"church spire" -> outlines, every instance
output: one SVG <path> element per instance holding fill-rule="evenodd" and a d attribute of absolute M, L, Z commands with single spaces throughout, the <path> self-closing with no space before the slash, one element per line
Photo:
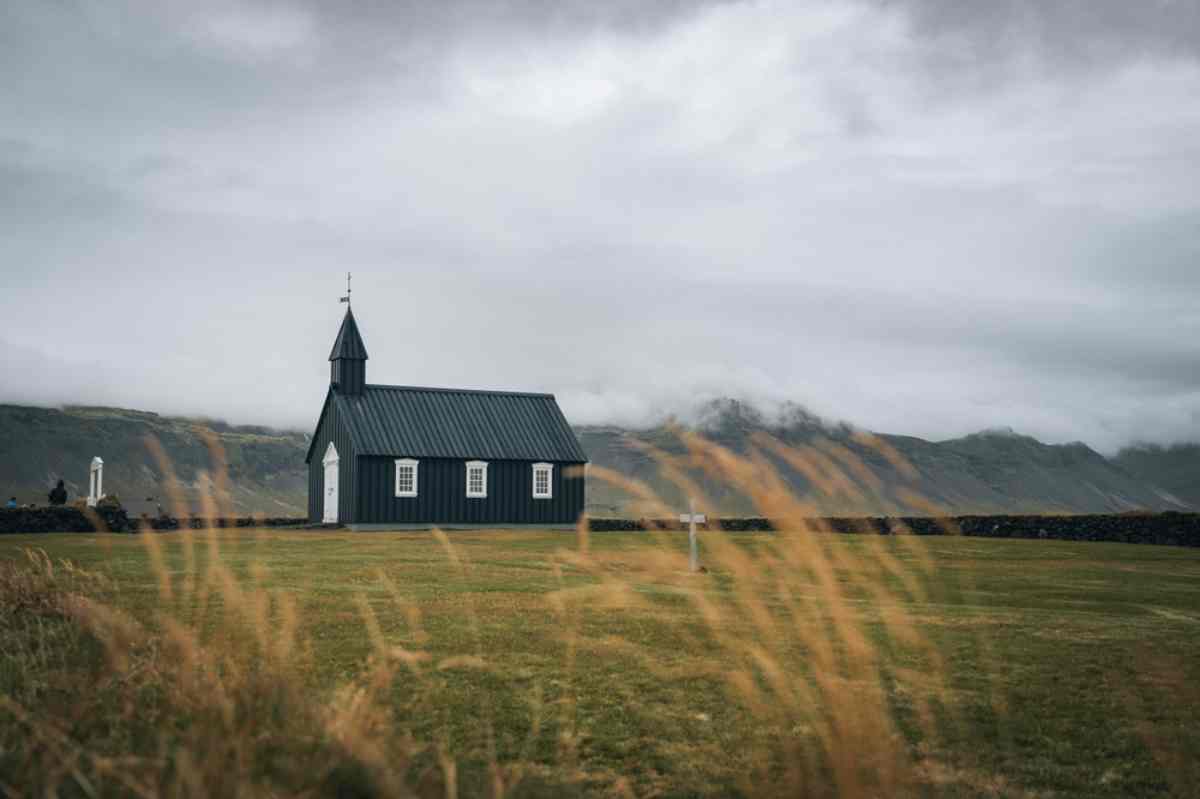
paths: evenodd
<path fill-rule="evenodd" d="M 365 385 L 365 364 L 368 356 L 352 310 L 348 307 L 347 311 L 329 357 L 331 364 L 331 384 L 342 395 L 352 395 L 361 394 Z"/>
<path fill-rule="evenodd" d="M 332 361 L 337 359 L 366 360 L 368 356 L 355 319 L 351 309 L 347 310 L 329 358 Z"/>

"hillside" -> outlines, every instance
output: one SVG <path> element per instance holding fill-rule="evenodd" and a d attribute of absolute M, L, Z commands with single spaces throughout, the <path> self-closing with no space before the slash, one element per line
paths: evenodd
<path fill-rule="evenodd" d="M 709 439 L 736 452 L 748 452 L 756 435 L 766 434 L 790 446 L 816 450 L 819 470 L 836 461 L 849 481 L 838 492 L 815 491 L 810 476 L 777 460 L 777 469 L 795 493 L 811 498 L 816 509 L 831 514 L 929 513 L 932 509 L 954 513 L 1071 513 L 1200 508 L 1200 445 L 1129 448 L 1110 460 L 1083 444 L 1051 445 L 1007 431 L 988 431 L 939 443 L 902 435 L 879 435 L 877 439 L 913 467 L 904 470 L 850 427 L 828 423 L 794 406 L 777 418 L 768 418 L 747 404 L 725 399 L 706 406 L 695 425 Z M 307 487 L 303 460 L 308 441 L 307 433 L 169 417 L 143 411 L 89 407 L 54 409 L 0 405 L 0 493 L 40 505 L 57 477 L 65 479 L 72 498 L 86 494 L 89 461 L 96 454 L 105 459 L 105 491 L 117 494 L 133 513 L 172 507 L 163 468 L 146 442 L 158 441 L 178 479 L 183 503 L 198 512 L 214 467 L 207 436 L 227 461 L 230 480 L 228 503 L 239 514 L 303 515 Z M 593 463 L 646 483 L 671 504 L 682 506 L 686 499 L 663 475 L 645 445 L 673 454 L 684 451 L 673 425 L 633 431 L 615 427 L 583 426 L 576 430 Z M 588 487 L 588 511 L 594 515 L 640 515 L 625 492 L 593 476 Z M 755 510 L 745 497 L 698 473 L 693 475 L 712 502 L 711 513 L 748 514 Z"/>
<path fill-rule="evenodd" d="M 1200 507 L 1200 444 L 1179 444 L 1168 447 L 1142 444 L 1123 449 L 1115 458 L 1115 462 L 1126 471 L 1151 484 L 1166 494 L 1168 498 L 1187 503 L 1195 507 Z"/>
<path fill-rule="evenodd" d="M 828 424 L 796 407 L 772 421 L 745 403 L 723 399 L 709 405 L 697 427 L 709 439 L 736 452 L 747 453 L 755 434 L 765 434 L 790 446 L 816 450 L 819 473 L 828 474 L 826 464 L 837 463 L 836 472 L 850 482 L 838 491 L 816 491 L 811 478 L 775 459 L 774 464 L 795 494 L 808 498 L 819 512 L 833 514 L 929 513 L 932 509 L 956 513 L 1094 513 L 1140 510 L 1180 510 L 1200 506 L 1195 477 L 1200 458 L 1192 458 L 1190 473 L 1184 457 L 1178 457 L 1174 492 L 1153 482 L 1160 473 L 1147 468 L 1135 472 L 1123 461 L 1111 461 L 1082 443 L 1051 446 L 1007 430 L 989 431 L 937 443 L 909 436 L 880 434 L 876 438 L 900 456 L 913 470 L 901 469 L 876 447 L 865 444 L 851 427 Z M 685 501 L 678 490 L 660 475 L 655 462 L 639 445 L 649 445 L 669 453 L 683 452 L 677 435 L 666 427 L 634 432 L 607 427 L 584 427 L 578 433 L 594 462 L 648 483 L 660 495 L 679 505 Z M 693 472 L 719 512 L 743 514 L 755 511 L 749 500 Z M 623 513 L 630 498 L 612 485 L 589 485 L 589 509 L 596 515 Z M 1191 493 L 1178 486 L 1192 475 Z"/>
<path fill-rule="evenodd" d="M 45 504 L 47 492 L 58 478 L 65 480 L 71 499 L 87 495 L 90 459 L 98 454 L 105 461 L 104 486 L 106 493 L 116 494 L 132 513 L 154 512 L 159 503 L 169 511 L 173 506 L 163 468 L 148 442 L 159 442 L 176 476 L 181 501 L 193 511 L 203 510 L 200 497 L 212 495 L 206 487 L 214 466 L 207 435 L 227 462 L 230 487 L 227 502 L 235 513 L 261 513 L 273 516 L 303 515 L 305 506 L 306 481 L 303 458 L 308 436 L 302 433 L 277 431 L 262 427 L 232 426 L 219 422 L 173 418 L 143 411 L 78 406 L 55 409 L 0 405 L 0 490 L 6 498 L 15 494 L 19 502 Z"/>

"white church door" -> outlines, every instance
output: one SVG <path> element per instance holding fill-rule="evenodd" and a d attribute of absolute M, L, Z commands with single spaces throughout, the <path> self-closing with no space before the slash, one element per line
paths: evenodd
<path fill-rule="evenodd" d="M 324 500 L 323 523 L 338 523 L 338 494 L 339 472 L 339 459 L 337 451 L 331 441 L 323 458 L 324 472 Z"/>

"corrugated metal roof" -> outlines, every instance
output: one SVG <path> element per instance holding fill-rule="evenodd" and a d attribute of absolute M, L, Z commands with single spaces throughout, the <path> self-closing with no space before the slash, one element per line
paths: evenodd
<path fill-rule="evenodd" d="M 351 360 L 367 360 L 368 356 L 354 317 L 352 311 L 348 308 L 328 360 L 332 361 L 339 358 Z"/>
<path fill-rule="evenodd" d="M 495 460 L 533 460 L 584 462 L 588 459 L 552 395 L 524 393 L 396 386 L 367 385 L 363 394 L 354 396 L 334 395 L 360 455 L 431 457 Z"/>

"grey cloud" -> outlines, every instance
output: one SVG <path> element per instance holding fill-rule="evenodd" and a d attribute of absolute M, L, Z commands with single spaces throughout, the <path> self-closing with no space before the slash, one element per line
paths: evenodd
<path fill-rule="evenodd" d="M 123 201 L 120 193 L 83 175 L 71 171 L 44 167 L 19 162 L 7 162 L 0 156 L 0 230 L 13 230 L 19 228 L 24 232 L 36 227 L 44 236 L 47 228 L 54 228 L 54 219 L 60 223 L 67 221 L 88 226 L 93 226 L 114 215 Z"/>
<path fill-rule="evenodd" d="M 377 2 L 358 4 L 351 14 L 345 8 L 311 1 L 304 6 L 322 18 L 325 26 L 344 31 L 357 42 L 372 31 L 386 41 L 397 37 L 438 36 L 456 38 L 473 31 L 489 29 L 518 30 L 546 35 L 557 35 L 610 30 L 646 35 L 661 31 L 664 27 L 704 9 L 737 3 L 744 0 L 662 0 L 658 2 L 627 0 L 599 3 L 582 0 L 451 0 L 435 3 L 408 0 L 401 2 Z"/>
<path fill-rule="evenodd" d="M 874 0 L 879 6 L 904 9 L 928 37 L 964 36 L 980 56 L 1033 52 L 1046 59 L 1095 63 L 1118 59 L 1135 59 L 1150 56 L 1200 58 L 1200 5 L 1190 0 L 1147 0 L 1138 3 L 1125 0 L 1056 0 L 1050 3 L 1037 0 Z"/>
<path fill-rule="evenodd" d="M 322 395 L 344 271 L 356 272 L 356 307 L 378 381 L 555 390 L 574 421 L 643 423 L 720 394 L 802 403 L 825 415 L 880 429 L 942 438 L 997 424 L 1110 449 L 1130 440 L 1200 437 L 1195 311 L 1200 121 L 1192 105 L 1200 81 L 1187 46 L 1188 13 L 1163 7 L 1176 32 L 1143 21 L 1124 31 L 1121 10 L 1098 3 L 1095 19 L 1010 2 L 988 7 L 913 1 L 891 6 L 832 1 L 808 3 L 372 3 L 340 8 L 316 2 L 123 5 L 11 4 L 0 9 L 0 102 L 20 112 L 0 117 L 0 349 L 21 377 L 0 399 L 107 402 L 306 428 Z M 957 60 L 981 72 L 951 86 L 932 66 Z M 1029 71 L 1014 68 L 1023 52 L 1039 55 Z M 1099 43 L 1072 56 L 1073 36 Z"/>
<path fill-rule="evenodd" d="M 1146 291 L 1148 287 L 1157 287 L 1182 304 L 1192 305 L 1191 301 L 1200 291 L 1200 240 L 1195 233 L 1200 227 L 1200 213 L 1164 214 L 1157 219 L 1135 223 L 1125 220 L 1115 220 L 1103 230 L 1093 235 L 1084 243 L 1085 261 L 1102 276 L 1133 296 Z"/>
<path fill-rule="evenodd" d="M 901 70 L 921 78 L 913 99 L 929 110 L 957 107 L 966 102 L 1016 89 L 1024 91 L 1062 89 L 1056 108 L 1026 108 L 1026 114 L 1042 114 L 1069 109 L 1081 92 L 1085 92 L 1098 76 L 1118 74 L 1151 64 L 1173 64 L 1185 69 L 1200 63 L 1200 5 L 1192 0 L 1148 0 L 1141 2 L 1110 0 L 865 0 L 871 7 L 887 14 L 891 22 L 899 21 L 906 34 L 920 45 L 905 54 Z M 1119 116 L 1120 103 L 1110 109 L 1114 118 Z"/>

